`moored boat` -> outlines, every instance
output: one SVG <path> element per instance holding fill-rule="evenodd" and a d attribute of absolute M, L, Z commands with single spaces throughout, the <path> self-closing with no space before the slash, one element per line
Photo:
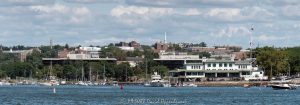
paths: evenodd
<path fill-rule="evenodd" d="M 271 87 L 275 90 L 285 89 L 292 90 L 296 89 L 296 86 L 289 84 L 279 84 L 277 85 L 272 85 Z"/>
<path fill-rule="evenodd" d="M 145 83 L 144 86 L 153 87 L 171 87 L 171 86 L 169 82 L 170 81 L 164 80 L 162 79 L 160 75 L 156 72 L 153 73 L 155 74 L 151 76 L 151 80 L 149 84 Z"/>

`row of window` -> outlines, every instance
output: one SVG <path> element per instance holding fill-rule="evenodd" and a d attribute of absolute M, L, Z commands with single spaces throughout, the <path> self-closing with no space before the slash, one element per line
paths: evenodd
<path fill-rule="evenodd" d="M 233 69 L 217 69 L 220 70 L 235 70 Z M 215 69 L 206 69 L 209 70 L 217 70 Z"/>
<path fill-rule="evenodd" d="M 196 65 L 192 65 L 191 68 L 192 69 L 201 69 L 201 66 Z"/>
<path fill-rule="evenodd" d="M 186 72 L 186 75 L 204 75 L 204 73 L 202 72 Z"/>
<path fill-rule="evenodd" d="M 247 65 L 239 65 L 238 68 L 241 69 L 246 69 L 247 67 Z"/>
<path fill-rule="evenodd" d="M 225 67 L 230 66 L 228 67 L 232 67 L 232 64 L 230 62 L 229 64 L 225 63 L 219 63 L 218 67 L 223 67 L 223 66 Z M 210 67 L 216 67 L 218 65 L 215 63 L 211 63 L 213 64 L 209 63 L 208 64 L 207 66 Z"/>

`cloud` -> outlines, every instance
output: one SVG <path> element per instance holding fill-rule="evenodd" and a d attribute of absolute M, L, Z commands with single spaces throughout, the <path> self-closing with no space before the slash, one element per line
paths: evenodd
<path fill-rule="evenodd" d="M 290 38 L 286 36 L 282 36 L 268 35 L 261 35 L 257 37 L 258 40 L 265 41 L 269 41 L 280 40 L 284 40 Z"/>
<path fill-rule="evenodd" d="M 72 3 L 81 3 L 85 4 L 98 3 L 119 3 L 123 1 L 124 0 L 64 0 L 65 2 Z"/>
<path fill-rule="evenodd" d="M 55 0 L 1 0 L 0 6 L 25 6 L 40 5 L 50 5 L 55 3 Z"/>
<path fill-rule="evenodd" d="M 188 9 L 184 14 L 189 16 L 200 15 L 202 14 L 199 10 L 195 8 L 190 8 L 192 9 Z"/>
<path fill-rule="evenodd" d="M 171 8 L 169 7 L 176 8 L 191 8 L 208 7 L 212 6 L 223 7 L 242 7 L 247 5 L 247 6 L 251 5 L 255 5 L 255 1 L 260 1 L 258 0 L 151 0 L 151 2 L 150 2 L 143 0 L 125 0 L 126 3 L 130 5 L 142 6 L 157 7 L 166 7 Z"/>
<path fill-rule="evenodd" d="M 249 28 L 241 26 L 242 27 L 231 27 L 231 26 L 225 29 L 222 29 L 216 32 L 212 33 L 211 32 L 211 36 L 218 37 L 224 37 L 222 38 L 226 37 L 230 38 L 233 37 L 237 37 L 244 36 L 252 34 L 251 33 L 249 29 Z"/>
<path fill-rule="evenodd" d="M 91 16 L 92 13 L 91 12 L 88 8 L 84 7 L 77 7 L 71 8 L 64 5 L 58 4 L 54 4 L 56 5 L 48 6 L 31 6 L 31 9 L 36 12 L 40 14 L 36 16 L 41 19 L 51 20 L 55 21 L 54 23 L 56 24 L 65 23 L 66 21 L 70 23 L 70 24 L 75 23 L 73 24 L 83 23 L 88 20 Z M 52 23 L 51 21 L 50 23 Z"/>
<path fill-rule="evenodd" d="M 243 8 L 213 8 L 208 11 L 209 12 L 204 13 L 204 17 L 205 17 L 210 20 L 215 21 L 224 21 L 233 22 L 248 21 L 252 21 L 267 22 L 272 21 L 272 18 L 274 18 L 274 14 L 271 12 L 265 9 L 258 7 L 245 7 Z"/>
<path fill-rule="evenodd" d="M 118 7 L 112 9 L 110 13 L 112 17 L 113 16 L 116 17 L 120 21 L 127 24 L 132 25 L 137 24 L 144 21 L 151 21 L 153 19 L 168 15 L 174 14 L 174 12 L 172 8 L 158 8 L 140 7 L 132 6 L 126 7 L 122 6 L 118 6 Z"/>

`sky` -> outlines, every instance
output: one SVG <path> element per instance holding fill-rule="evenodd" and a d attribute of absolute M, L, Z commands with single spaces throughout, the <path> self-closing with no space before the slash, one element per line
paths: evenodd
<path fill-rule="evenodd" d="M 128 42 L 134 40 L 147 45 L 164 40 L 164 34 L 167 33 L 167 42 L 180 43 L 180 42 L 195 43 L 206 42 L 209 46 L 218 45 L 237 45 L 248 49 L 251 36 L 253 41 L 253 46 L 274 46 L 278 47 L 295 46 L 299 46 L 300 38 L 300 0 L 0 0 L 0 44 L 7 46 L 19 45 L 32 46 L 49 45 L 49 40 L 52 39 L 54 43 L 63 45 L 67 43 L 72 46 L 82 45 L 86 46 L 93 45 L 104 45 L 124 41 Z M 254 31 L 250 31 L 251 27 L 253 27 Z"/>

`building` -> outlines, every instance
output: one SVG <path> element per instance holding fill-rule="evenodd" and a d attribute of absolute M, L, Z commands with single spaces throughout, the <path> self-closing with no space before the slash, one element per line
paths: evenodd
<path fill-rule="evenodd" d="M 163 65 L 167 66 L 167 67 L 172 70 L 168 73 L 170 73 L 170 78 L 176 81 L 186 82 L 187 81 L 193 81 L 191 80 L 197 81 L 218 80 L 233 80 L 237 79 L 242 80 L 263 79 L 267 79 L 264 75 L 264 71 L 261 70 L 257 67 L 253 67 L 250 61 L 251 60 L 245 60 L 235 61 L 232 56 L 225 57 L 225 56 L 220 59 L 212 58 L 201 58 L 200 59 L 198 55 L 189 55 L 186 53 L 182 53 L 171 52 L 167 53 L 160 53 L 159 58 L 155 59 L 153 59 Z"/>
<path fill-rule="evenodd" d="M 188 55 L 187 53 L 183 52 L 163 52 L 159 53 L 159 58 L 154 59 L 154 61 L 156 61 L 163 65 L 167 66 L 170 69 L 183 68 L 183 67 L 186 61 L 187 62 L 202 62 L 202 59 L 199 59 L 199 55 Z"/>
<path fill-rule="evenodd" d="M 131 47 L 135 48 L 136 49 L 140 49 L 141 47 L 140 43 L 138 43 L 135 41 L 131 41 L 131 43 L 130 41 L 128 45 Z"/>
<path fill-rule="evenodd" d="M 58 64 L 63 64 L 67 61 L 79 61 L 96 62 L 101 61 L 116 62 L 116 59 L 114 58 L 100 58 L 99 54 L 101 50 L 101 48 L 97 47 L 78 47 L 80 48 L 73 50 L 75 51 L 69 51 L 66 49 L 65 49 L 62 51 L 58 52 L 58 58 L 42 58 L 44 64 L 49 65 L 51 64 L 49 63 Z"/>
<path fill-rule="evenodd" d="M 117 61 L 117 64 L 120 64 L 124 62 L 128 62 L 131 68 L 132 67 L 136 67 L 145 60 L 144 59 L 143 57 L 126 57 L 126 60 L 124 61 Z"/>
<path fill-rule="evenodd" d="M 119 48 L 124 51 L 134 51 L 136 49 L 134 47 L 124 46 L 120 46 Z"/>
<path fill-rule="evenodd" d="M 9 51 L 2 51 L 2 53 L 11 54 L 15 55 L 16 57 L 20 59 L 21 62 L 24 62 L 29 54 L 31 54 L 33 51 L 34 50 L 41 52 L 38 48 L 32 48 L 34 49 L 24 50 L 14 50 L 10 49 Z"/>
<path fill-rule="evenodd" d="M 119 47 L 121 50 L 128 51 L 132 51 L 137 50 L 135 49 L 141 50 L 141 46 L 140 43 L 139 43 L 135 41 L 132 41 L 128 43 L 124 42 L 120 42 L 115 44 L 115 46 Z"/>
<path fill-rule="evenodd" d="M 196 52 L 207 52 L 211 54 L 218 54 L 216 55 L 225 54 L 230 54 L 234 51 L 232 50 L 231 50 L 224 48 L 210 47 L 189 47 L 185 49 L 189 50 L 187 51 Z"/>
<path fill-rule="evenodd" d="M 169 47 L 167 43 L 160 42 L 156 42 L 154 45 L 154 52 L 156 53 L 160 53 L 167 52 Z"/>
<path fill-rule="evenodd" d="M 222 60 L 213 60 L 203 59 L 202 62 L 195 62 L 191 63 L 187 62 L 184 63 L 184 68 L 182 69 L 178 69 L 170 71 L 170 76 L 173 80 L 178 81 L 184 82 L 193 81 L 198 81 L 217 80 L 233 80 L 237 79 L 242 80 L 265 80 L 268 78 L 264 76 L 264 71 L 261 70 L 256 67 L 252 67 L 250 61 L 246 60 L 242 61 Z"/>
<path fill-rule="evenodd" d="M 58 52 L 58 58 L 67 58 L 68 53 L 69 55 L 69 50 L 65 48 L 64 49 L 64 50 Z"/>

